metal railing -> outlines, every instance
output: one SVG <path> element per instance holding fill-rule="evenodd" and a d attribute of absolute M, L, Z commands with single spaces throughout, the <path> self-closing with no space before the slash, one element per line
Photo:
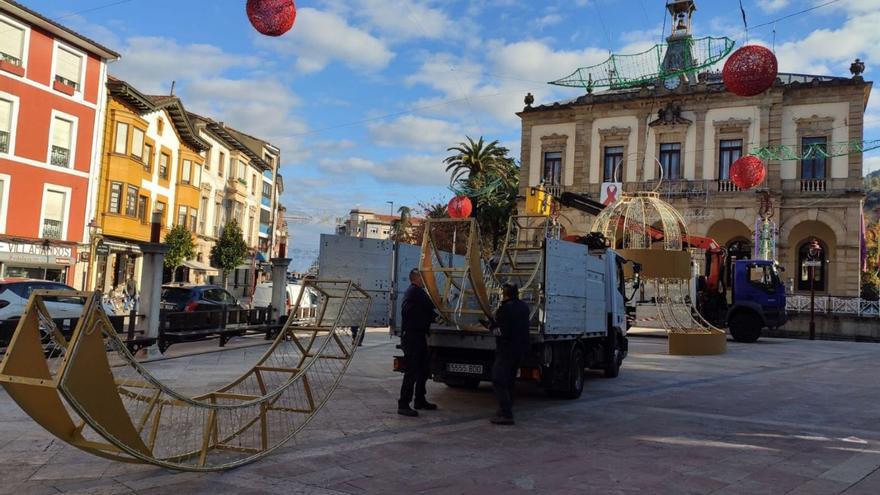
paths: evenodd
<path fill-rule="evenodd" d="M 44 219 L 43 222 L 42 234 L 42 238 L 47 239 L 62 239 L 62 232 L 63 222 L 55 220 L 49 219 Z"/>
<path fill-rule="evenodd" d="M 55 75 L 55 81 L 62 84 L 70 87 L 74 89 L 74 91 L 80 90 L 79 89 L 80 84 L 76 82 L 65 78 L 59 75 Z"/>
<path fill-rule="evenodd" d="M 826 192 L 826 179 L 800 179 L 800 188 L 801 192 Z"/>
<path fill-rule="evenodd" d="M 0 51 L 0 59 L 18 67 L 22 67 L 22 60 L 16 57 Z"/>
<path fill-rule="evenodd" d="M 71 150 L 52 145 L 50 160 L 51 165 L 58 166 L 66 168 L 70 166 L 70 151 Z"/>
<path fill-rule="evenodd" d="M 5 153 L 9 153 L 10 137 L 10 133 L 5 131 L 0 131 L 0 152 Z"/>
<path fill-rule="evenodd" d="M 880 301 L 873 301 L 852 297 L 816 296 L 815 301 L 815 311 L 819 314 L 880 318 Z M 810 297 L 803 295 L 787 295 L 786 304 L 786 311 L 793 313 L 809 313 L 811 308 Z"/>

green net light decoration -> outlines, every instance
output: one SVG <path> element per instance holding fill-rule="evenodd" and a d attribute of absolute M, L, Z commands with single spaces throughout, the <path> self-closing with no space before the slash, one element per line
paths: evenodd
<path fill-rule="evenodd" d="M 880 140 L 871 140 L 865 141 L 851 140 L 842 142 L 824 143 L 817 143 L 801 148 L 799 152 L 797 147 L 782 145 L 771 145 L 751 150 L 749 154 L 757 157 L 765 161 L 798 161 L 813 158 L 828 158 L 838 156 L 846 156 L 852 154 L 862 153 L 880 148 Z"/>
<path fill-rule="evenodd" d="M 683 61 L 681 68 L 673 70 L 663 70 L 663 64 L 668 48 L 668 44 L 659 44 L 646 51 L 637 54 L 613 55 L 600 64 L 580 68 L 570 75 L 549 83 L 560 86 L 583 88 L 590 92 L 595 88 L 603 88 L 620 89 L 640 86 L 684 75 L 695 74 L 721 61 L 733 50 L 734 41 L 728 38 L 705 37 L 696 39 L 690 38 L 686 40 L 690 49 L 690 60 Z"/>

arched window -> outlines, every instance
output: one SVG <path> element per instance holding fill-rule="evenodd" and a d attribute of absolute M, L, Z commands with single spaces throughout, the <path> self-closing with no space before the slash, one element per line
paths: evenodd
<path fill-rule="evenodd" d="M 811 286 L 810 275 L 810 268 L 806 262 L 811 260 L 810 249 L 811 239 L 808 239 L 801 243 L 798 249 L 798 269 L 797 290 L 802 291 L 810 291 Z M 818 261 L 821 261 L 821 265 L 814 268 L 814 290 L 817 292 L 824 292 L 826 288 L 827 245 L 820 240 L 821 252 Z"/>

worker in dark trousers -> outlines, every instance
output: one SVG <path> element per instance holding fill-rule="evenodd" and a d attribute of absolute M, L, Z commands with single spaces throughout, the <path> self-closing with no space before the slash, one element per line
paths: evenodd
<path fill-rule="evenodd" d="M 513 284 L 505 284 L 502 289 L 502 303 L 497 311 L 491 326 L 496 339 L 496 353 L 492 373 L 493 386 L 498 403 L 498 410 L 496 414 L 490 421 L 495 424 L 508 425 L 514 424 L 512 409 L 513 400 L 515 392 L 515 380 L 520 363 L 527 354 L 530 346 L 529 337 L 529 327 L 530 311 L 528 305 L 519 299 L 518 287 Z"/>
<path fill-rule="evenodd" d="M 437 316 L 434 305 L 424 288 L 424 282 L 418 270 L 414 268 L 410 271 L 409 276 L 411 284 L 405 292 L 402 304 L 402 331 L 401 346 L 404 353 L 405 371 L 398 402 L 398 414 L 413 417 L 418 416 L 417 409 L 430 410 L 437 410 L 437 405 L 426 401 L 426 384 L 429 373 L 429 360 L 427 344 L 427 334 L 431 324 Z M 413 409 L 409 406 L 413 400 Z"/>

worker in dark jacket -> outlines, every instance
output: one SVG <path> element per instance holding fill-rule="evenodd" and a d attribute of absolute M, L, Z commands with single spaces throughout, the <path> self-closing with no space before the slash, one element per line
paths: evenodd
<path fill-rule="evenodd" d="M 527 354 L 530 348 L 529 333 L 530 310 L 527 304 L 519 299 L 518 286 L 511 284 L 505 284 L 502 289 L 502 302 L 496 313 L 491 326 L 496 337 L 496 356 L 492 371 L 493 386 L 498 403 L 498 410 L 495 417 L 491 419 L 491 423 L 507 425 L 514 424 L 512 406 L 515 389 L 515 382 L 517 371 L 522 360 Z"/>
<path fill-rule="evenodd" d="M 427 334 L 431 324 L 437 316 L 434 305 L 424 288 L 424 282 L 418 270 L 414 268 L 410 272 L 409 277 L 411 284 L 405 292 L 402 304 L 402 331 L 401 346 L 404 353 L 405 371 L 398 404 L 398 413 L 405 416 L 419 416 L 415 409 L 434 410 L 438 407 L 426 400 L 426 384 L 429 373 L 429 365 L 427 343 Z M 413 409 L 409 406 L 414 396 Z"/>

